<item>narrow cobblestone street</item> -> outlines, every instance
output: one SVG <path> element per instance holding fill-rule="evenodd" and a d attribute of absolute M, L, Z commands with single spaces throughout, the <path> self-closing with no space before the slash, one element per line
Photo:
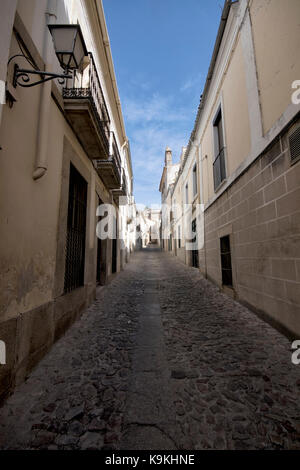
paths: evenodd
<path fill-rule="evenodd" d="M 133 255 L 130 263 L 108 286 L 99 289 L 96 301 L 54 346 L 50 352 L 35 369 L 25 383 L 19 386 L 0 411 L 0 447 L 6 449 L 280 449 L 300 449 L 300 366 L 292 365 L 290 342 L 247 309 L 223 294 L 194 268 L 187 267 L 174 258 L 153 248 L 149 248 Z"/>

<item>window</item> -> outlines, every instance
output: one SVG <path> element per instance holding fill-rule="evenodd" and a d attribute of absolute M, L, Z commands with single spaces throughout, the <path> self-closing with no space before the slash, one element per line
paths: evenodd
<path fill-rule="evenodd" d="M 72 164 L 70 166 L 69 193 L 68 208 L 67 229 L 66 252 L 65 268 L 64 287 L 64 292 L 67 293 L 83 285 L 84 281 L 85 249 L 86 227 L 87 195 L 87 183 Z"/>
<path fill-rule="evenodd" d="M 178 226 L 178 248 L 181 248 L 181 228 L 182 227 Z"/>
<path fill-rule="evenodd" d="M 195 164 L 193 168 L 193 196 L 195 197 L 197 193 L 197 165 Z"/>
<path fill-rule="evenodd" d="M 112 274 L 117 272 L 117 234 L 118 232 L 117 221 L 116 217 L 113 217 L 114 231 L 114 237 L 112 240 Z"/>
<path fill-rule="evenodd" d="M 171 251 L 172 251 L 172 234 L 170 234 L 168 241 L 168 250 Z"/>
<path fill-rule="evenodd" d="M 214 189 L 216 190 L 222 182 L 226 178 L 225 163 L 224 139 L 223 130 L 223 125 L 222 112 L 220 108 L 213 123 L 214 133 L 215 155 L 213 166 L 214 182 Z"/>
<path fill-rule="evenodd" d="M 185 189 L 185 195 L 186 203 L 187 205 L 189 201 L 188 192 L 188 184 L 186 184 Z"/>
<path fill-rule="evenodd" d="M 103 272 L 105 272 L 105 265 L 104 261 L 103 250 L 105 245 L 105 243 L 103 247 L 101 238 L 97 236 L 97 260 L 96 277 L 96 281 L 99 285 L 101 282 L 101 280 Z M 97 193 L 96 192 L 96 196 L 98 201 L 98 205 L 99 207 L 103 203 Z M 98 222 L 100 222 L 101 218 L 99 216 L 98 218 Z"/>
<path fill-rule="evenodd" d="M 222 274 L 222 284 L 227 286 L 231 286 L 231 288 L 233 284 L 232 281 L 232 273 L 231 256 L 230 243 L 230 239 L 229 235 L 228 235 L 221 238 L 220 239 L 221 264 Z"/>
<path fill-rule="evenodd" d="M 192 233 L 196 235 L 194 237 L 192 240 L 192 244 L 193 242 L 196 246 L 196 249 L 193 249 L 191 255 L 192 253 L 192 266 L 196 268 L 200 267 L 199 266 L 198 254 L 197 243 L 197 229 L 196 220 L 195 218 L 192 222 Z"/>

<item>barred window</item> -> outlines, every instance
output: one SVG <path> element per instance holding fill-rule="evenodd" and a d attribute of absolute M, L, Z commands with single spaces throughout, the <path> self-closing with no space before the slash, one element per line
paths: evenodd
<path fill-rule="evenodd" d="M 71 163 L 70 168 L 69 191 L 68 210 L 67 231 L 66 252 L 65 267 L 64 290 L 67 293 L 83 285 L 84 281 L 85 251 L 86 225 L 87 201 L 87 183 L 81 175 Z"/>

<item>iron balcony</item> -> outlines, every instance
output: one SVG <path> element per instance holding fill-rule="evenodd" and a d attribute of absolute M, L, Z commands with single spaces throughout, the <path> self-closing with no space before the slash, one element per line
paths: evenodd
<path fill-rule="evenodd" d="M 93 162 L 95 168 L 108 189 L 113 190 L 118 190 L 121 186 L 122 181 L 121 180 L 122 169 L 121 168 L 121 160 L 118 148 L 115 137 L 114 132 L 110 131 L 109 148 L 109 158 L 105 159 L 94 159 Z"/>
<path fill-rule="evenodd" d="M 118 189 L 121 185 L 121 161 L 119 152 L 114 133 L 110 129 L 110 119 L 104 96 L 93 57 L 89 52 L 89 60 L 87 64 L 83 69 L 82 73 L 74 76 L 71 87 L 68 86 L 63 89 L 63 95 L 65 110 L 72 127 L 88 156 L 93 162 L 94 166 L 102 180 L 108 189 Z"/>

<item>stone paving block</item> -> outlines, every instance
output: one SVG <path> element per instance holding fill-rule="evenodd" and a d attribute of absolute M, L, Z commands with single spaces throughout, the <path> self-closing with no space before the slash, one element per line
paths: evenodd
<path fill-rule="evenodd" d="M 154 249 L 148 249 L 133 255 L 130 262 L 111 284 L 101 289 L 101 295 L 57 343 L 0 409 L 0 449 L 100 450 L 107 449 L 300 449 L 300 367 L 291 363 L 291 344 L 287 339 L 245 307 L 223 294 L 198 271 L 185 265 L 175 258 Z M 278 300 L 261 294 L 264 303 L 269 298 L 271 308 L 279 314 L 281 306 Z M 265 290 L 278 288 L 280 280 L 271 284 L 263 284 Z M 293 279 L 286 287 L 299 299 L 293 289 L 296 284 Z M 295 310 L 290 312 L 297 318 L 296 304 L 290 304 Z"/>

